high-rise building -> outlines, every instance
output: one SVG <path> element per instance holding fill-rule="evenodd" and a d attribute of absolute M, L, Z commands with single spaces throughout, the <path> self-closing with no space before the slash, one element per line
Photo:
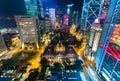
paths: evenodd
<path fill-rule="evenodd" d="M 71 13 L 73 4 L 69 4 L 68 6 L 67 4 L 67 14 L 70 15 Z"/>
<path fill-rule="evenodd" d="M 73 15 L 72 13 L 73 17 L 72 20 L 73 24 L 78 25 L 79 25 L 80 16 L 79 18 L 80 14 L 79 16 L 79 11 L 73 11 Z"/>
<path fill-rule="evenodd" d="M 115 25 L 111 38 L 111 42 L 117 44 L 119 47 L 120 45 L 120 22 L 119 24 L 115 24 Z"/>
<path fill-rule="evenodd" d="M 56 7 L 56 18 L 55 29 L 60 29 L 60 16 L 61 12 L 60 14 L 60 8 L 58 7 Z"/>
<path fill-rule="evenodd" d="M 83 8 L 81 18 L 81 26 L 83 30 L 86 30 L 90 28 L 91 26 L 92 28 L 92 24 L 97 17 L 98 19 L 101 13 L 102 8 L 104 1 L 105 0 L 84 0 Z"/>
<path fill-rule="evenodd" d="M 37 8 L 39 20 L 45 19 L 44 18 L 44 13 L 43 15 L 44 11 L 43 5 L 41 0 L 35 0 L 37 3 Z"/>
<path fill-rule="evenodd" d="M 64 14 L 63 17 L 63 23 L 64 25 L 68 25 L 69 21 L 69 16 L 66 14 Z"/>
<path fill-rule="evenodd" d="M 15 16 L 17 26 L 19 30 L 21 43 L 22 43 L 22 48 L 28 49 L 39 48 L 38 41 L 39 41 L 38 28 L 38 17 L 36 16 Z"/>
<path fill-rule="evenodd" d="M 49 19 L 45 19 L 45 32 L 50 32 L 51 28 L 50 27 L 50 20 Z"/>
<path fill-rule="evenodd" d="M 114 26 L 116 22 L 116 18 L 118 14 L 118 12 L 120 9 L 120 0 L 110 0 L 109 6 L 107 12 L 103 27 L 103 29 L 100 39 L 98 48 L 96 54 L 95 59 L 96 65 L 96 69 L 97 71 L 101 76 L 102 77 L 108 81 L 119 81 L 120 79 L 120 57 L 119 52 L 113 47 L 117 47 L 115 45 L 111 44 L 110 45 L 110 40 L 113 30 L 115 26 Z"/>
<path fill-rule="evenodd" d="M 56 19 L 55 14 L 55 9 L 54 8 L 50 8 L 49 11 L 49 15 L 51 23 L 51 29 L 54 30 L 55 28 Z"/>
<path fill-rule="evenodd" d="M 38 15 L 38 11 L 37 2 L 36 0 L 24 0 L 25 4 L 26 10 L 27 15 L 33 16 L 37 16 Z"/>
<path fill-rule="evenodd" d="M 75 4 L 68 4 L 67 7 L 67 12 L 66 12 L 68 16 L 68 24 L 67 25 L 71 26 L 73 24 L 72 19 L 73 21 L 72 16 L 72 6 Z"/>
<path fill-rule="evenodd" d="M 43 15 L 44 11 L 43 5 L 41 1 L 42 0 L 24 0 L 26 8 L 27 15 L 30 16 L 38 16 L 39 20 L 38 24 L 39 22 L 38 32 L 39 30 L 39 35 L 42 36 L 43 35 L 45 31 L 45 27 L 44 14 Z"/>
<path fill-rule="evenodd" d="M 99 19 L 97 19 L 99 18 L 95 19 L 94 23 L 93 23 L 91 28 L 90 33 L 88 44 L 88 48 L 86 49 L 88 49 L 88 53 L 86 54 L 88 54 L 88 58 L 91 60 L 95 59 L 94 58 L 94 55 L 97 49 L 100 37 L 102 29 L 101 26 Z"/>
<path fill-rule="evenodd" d="M 104 20 L 107 14 L 106 15 L 107 12 L 110 1 L 111 0 L 104 0 L 103 7 L 102 5 L 102 10 L 100 15 L 100 19 Z"/>
<path fill-rule="evenodd" d="M 7 48 L 4 41 L 2 36 L 0 32 L 0 56 L 6 53 L 7 52 Z"/>

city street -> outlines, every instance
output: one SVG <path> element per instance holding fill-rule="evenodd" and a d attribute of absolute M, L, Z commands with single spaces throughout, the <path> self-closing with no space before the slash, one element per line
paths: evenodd
<path fill-rule="evenodd" d="M 12 58 L 13 55 L 20 51 L 21 51 L 21 45 L 20 45 L 18 46 L 17 46 L 14 48 L 10 50 L 5 54 L 2 56 L 0 56 L 0 60 L 4 59 L 8 59 Z"/>

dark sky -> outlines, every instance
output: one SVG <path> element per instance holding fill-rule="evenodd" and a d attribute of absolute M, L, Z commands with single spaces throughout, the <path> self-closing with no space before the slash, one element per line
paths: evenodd
<path fill-rule="evenodd" d="M 0 16 L 7 16 L 20 15 L 24 15 L 25 13 L 25 9 L 24 0 L 0 0 Z M 62 9 L 60 10 L 64 10 L 67 8 L 65 8 L 67 4 L 72 4 L 70 3 L 74 4 L 74 9 L 76 10 L 80 10 L 80 12 L 82 7 L 83 1 L 84 0 L 42 0 L 42 1 L 45 6 L 52 7 L 58 6 Z"/>
<path fill-rule="evenodd" d="M 81 11 L 83 5 L 83 1 L 85 0 L 42 0 L 43 4 L 47 6 L 52 7 L 58 6 L 62 9 L 60 10 L 65 10 L 66 9 L 66 5 L 70 4 L 74 4 L 73 8 L 75 9 L 73 10 L 80 10 Z"/>
<path fill-rule="evenodd" d="M 17 14 L 17 15 L 21 14 L 21 15 L 25 13 L 24 3 L 23 0 L 0 0 L 0 16 L 9 16 Z"/>

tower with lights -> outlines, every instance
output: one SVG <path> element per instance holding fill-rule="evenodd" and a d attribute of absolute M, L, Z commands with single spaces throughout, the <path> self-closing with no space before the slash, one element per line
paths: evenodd
<path fill-rule="evenodd" d="M 95 55 L 96 68 L 97 72 L 102 76 L 108 81 L 116 81 L 120 80 L 120 70 L 118 70 L 120 67 L 120 56 L 119 51 L 115 50 L 117 49 L 113 47 L 116 47 L 115 43 L 114 45 L 110 43 L 110 39 L 114 28 L 115 26 L 116 20 L 118 13 L 118 12 L 120 9 L 120 0 L 110 0 L 110 1 L 106 15 L 105 22 L 104 20 L 103 30 L 100 38 L 99 45 L 97 49 L 96 56 Z"/>
<path fill-rule="evenodd" d="M 26 50 L 32 50 L 37 48 L 38 50 L 39 47 L 38 42 L 39 42 L 38 27 L 38 17 L 36 16 L 15 16 L 17 26 L 19 30 L 21 43 L 22 44 L 22 48 Z"/>
<path fill-rule="evenodd" d="M 60 14 L 60 8 L 58 7 L 56 7 L 56 18 L 55 29 L 60 29 L 60 16 L 61 12 Z"/>
<path fill-rule="evenodd" d="M 92 61 L 94 60 L 95 53 L 97 49 L 100 37 L 102 29 L 100 22 L 101 21 L 97 18 L 96 20 L 95 18 L 94 24 L 93 22 L 92 26 L 90 30 L 90 34 L 87 48 L 88 59 Z"/>
<path fill-rule="evenodd" d="M 54 8 L 50 8 L 49 11 L 49 15 L 51 23 L 51 29 L 54 30 L 55 28 L 56 17 L 55 16 L 55 9 Z"/>
<path fill-rule="evenodd" d="M 38 12 L 37 7 L 38 9 L 37 5 L 37 1 L 35 0 L 24 0 L 25 4 L 26 10 L 27 15 L 33 16 L 37 16 L 38 14 Z"/>
<path fill-rule="evenodd" d="M 74 4 L 71 4 L 67 5 L 67 14 L 70 15 L 71 13 L 71 9 L 73 5 Z"/>
<path fill-rule="evenodd" d="M 72 25 L 72 6 L 75 4 L 69 4 L 65 6 L 67 7 L 67 9 L 66 14 L 67 12 L 68 17 L 69 21 L 68 19 L 68 24 L 66 25 Z"/>
<path fill-rule="evenodd" d="M 26 9 L 26 14 L 29 16 L 38 16 L 39 20 L 39 25 L 38 29 L 40 37 L 45 31 L 45 27 L 44 14 L 43 15 L 44 10 L 41 0 L 24 0 Z"/>
<path fill-rule="evenodd" d="M 95 19 L 97 19 L 100 15 L 104 1 L 102 0 L 84 0 L 83 8 L 81 18 L 81 26 L 82 28 L 80 29 L 87 30 L 91 27 L 92 27 L 92 23 L 93 23 Z"/>

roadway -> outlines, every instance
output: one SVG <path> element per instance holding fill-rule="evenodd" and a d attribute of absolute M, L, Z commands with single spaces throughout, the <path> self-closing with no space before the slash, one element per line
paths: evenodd
<path fill-rule="evenodd" d="M 21 45 L 20 45 L 18 46 L 17 46 L 10 50 L 5 54 L 1 56 L 0 55 L 0 60 L 4 59 L 8 59 L 12 58 L 12 56 L 18 52 L 19 50 L 20 52 Z"/>
<path fill-rule="evenodd" d="M 29 61 L 30 65 L 28 68 L 27 66 L 26 73 L 23 74 L 21 79 L 19 80 L 21 81 L 25 81 L 25 78 L 26 80 L 29 76 L 31 68 L 32 69 L 39 68 L 39 71 L 41 71 L 42 66 L 40 64 L 41 58 L 40 58 L 42 53 L 43 53 L 47 46 L 48 46 L 50 37 L 49 34 L 45 36 L 43 36 L 44 41 L 43 39 L 44 44 L 42 45 L 38 51 L 38 52 L 34 58 Z"/>

